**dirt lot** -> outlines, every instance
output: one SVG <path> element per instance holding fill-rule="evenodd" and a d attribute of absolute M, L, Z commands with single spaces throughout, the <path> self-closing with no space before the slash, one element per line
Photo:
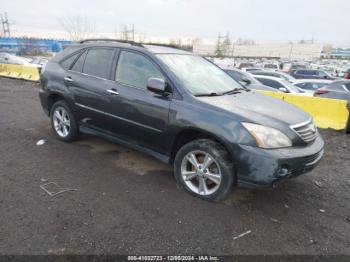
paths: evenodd
<path fill-rule="evenodd" d="M 0 84 L 0 254 L 204 254 L 350 254 L 350 135 L 328 130 L 320 130 L 326 142 L 325 156 L 319 167 L 311 173 L 286 182 L 273 189 L 246 190 L 238 189 L 224 202 L 215 204 L 202 201 L 190 196 L 177 188 L 170 168 L 145 155 L 92 136 L 83 136 L 81 140 L 71 144 L 62 143 L 55 139 L 47 118 L 42 111 L 38 99 L 38 86 L 32 83 L 1 78 Z M 79 189 L 51 197 L 39 187 L 47 182 L 55 182 L 64 188 Z M 235 241 L 234 237 L 249 230 L 249 234 Z M 35 144 L 42 138 L 47 142 L 40 147 Z"/>

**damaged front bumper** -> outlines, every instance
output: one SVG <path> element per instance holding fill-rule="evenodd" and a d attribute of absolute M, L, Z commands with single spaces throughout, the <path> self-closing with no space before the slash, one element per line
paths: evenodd
<path fill-rule="evenodd" d="M 315 168 L 323 157 L 324 149 L 324 142 L 321 136 L 318 135 L 315 141 L 304 147 L 295 147 L 279 149 L 263 149 L 255 147 L 243 145 L 239 145 L 236 150 L 240 151 L 236 155 L 239 157 L 235 160 L 237 168 L 237 176 L 238 186 L 245 187 L 249 187 L 270 186 L 278 182 L 291 177 L 295 177 L 310 171 Z"/>

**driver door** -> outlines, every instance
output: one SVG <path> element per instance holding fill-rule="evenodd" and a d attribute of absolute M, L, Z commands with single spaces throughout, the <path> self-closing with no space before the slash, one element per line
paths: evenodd
<path fill-rule="evenodd" d="M 171 100 L 171 96 L 167 97 L 153 93 L 147 89 L 147 82 L 149 78 L 153 77 L 165 79 L 164 75 L 157 64 L 144 54 L 130 50 L 121 50 L 117 64 L 115 75 L 115 80 L 113 88 L 116 92 L 109 94 L 109 101 L 107 109 L 108 113 L 111 117 L 110 125 L 111 131 L 118 136 L 147 148 L 163 153 L 165 149 L 164 139 L 166 139 L 166 134 L 168 123 L 168 117 Z"/>

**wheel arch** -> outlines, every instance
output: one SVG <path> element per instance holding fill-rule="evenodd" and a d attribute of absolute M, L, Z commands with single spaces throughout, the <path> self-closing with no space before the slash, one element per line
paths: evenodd
<path fill-rule="evenodd" d="M 48 96 L 47 101 L 47 106 L 49 114 L 50 115 L 53 104 L 57 102 L 57 101 L 61 101 L 62 100 L 67 101 L 64 95 L 59 93 L 52 93 Z"/>
<path fill-rule="evenodd" d="M 234 155 L 232 151 L 221 138 L 211 133 L 201 129 L 191 128 L 187 128 L 189 129 L 184 129 L 177 133 L 175 139 L 174 139 L 171 147 L 169 160 L 170 164 L 173 164 L 174 162 L 175 157 L 180 148 L 186 144 L 194 140 L 199 139 L 209 139 L 220 144 L 228 153 L 230 158 L 234 163 L 235 161 Z"/>

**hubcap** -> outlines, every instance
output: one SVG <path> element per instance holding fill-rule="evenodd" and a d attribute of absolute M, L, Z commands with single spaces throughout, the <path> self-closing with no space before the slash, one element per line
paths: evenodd
<path fill-rule="evenodd" d="M 53 116 L 53 122 L 55 130 L 58 135 L 63 138 L 68 136 L 70 129 L 70 121 L 69 116 L 65 108 L 61 107 L 57 107 L 54 111 Z"/>
<path fill-rule="evenodd" d="M 201 151 L 192 151 L 185 156 L 182 161 L 181 168 L 181 173 L 183 180 L 189 189 L 195 193 L 201 195 L 210 195 L 216 192 L 220 185 L 222 176 L 221 175 L 221 171 L 219 166 L 213 157 L 209 154 L 205 152 Z"/>

